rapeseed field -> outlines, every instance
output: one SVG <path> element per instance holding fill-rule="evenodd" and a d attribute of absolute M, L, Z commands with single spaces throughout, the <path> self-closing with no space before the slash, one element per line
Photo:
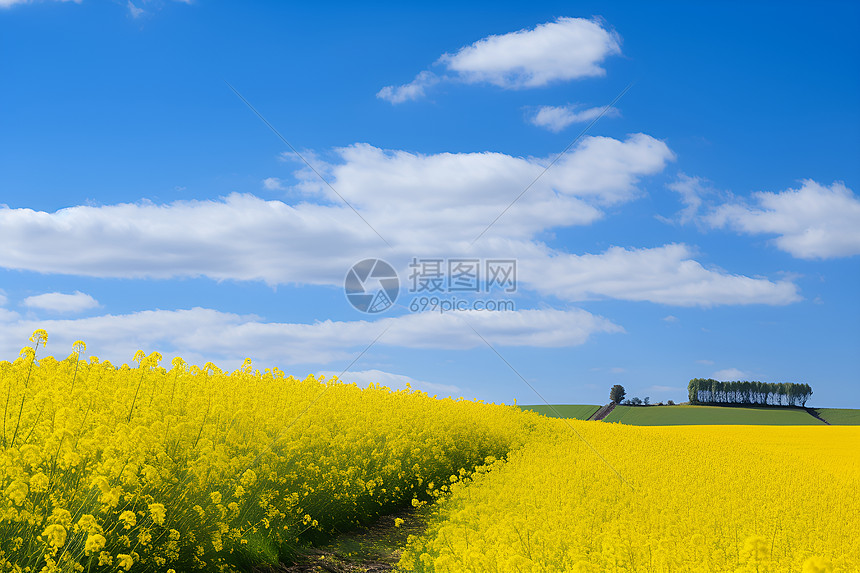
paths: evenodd
<path fill-rule="evenodd" d="M 86 354 L 86 345 L 79 341 L 63 361 L 44 355 L 49 334 L 39 329 L 17 359 L 0 363 L 0 396 L 3 412 L 0 458 L 0 572 L 134 572 L 241 571 L 291 560 L 302 547 L 410 505 L 435 508 L 426 533 L 410 539 L 398 567 L 419 572 L 683 572 L 848 572 L 860 570 L 860 501 L 860 431 L 853 427 L 688 426 L 651 428 L 547 418 L 513 407 L 433 397 L 411 389 L 363 388 L 331 378 L 293 378 L 277 369 L 255 370 L 250 361 L 229 373 L 208 362 L 199 368 L 175 357 L 167 368 L 161 354 L 137 352 L 131 364 L 115 365 Z"/>

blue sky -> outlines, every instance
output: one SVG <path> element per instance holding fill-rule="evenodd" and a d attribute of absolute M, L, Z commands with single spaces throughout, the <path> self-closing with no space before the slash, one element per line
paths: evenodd
<path fill-rule="evenodd" d="M 621 383 L 631 396 L 686 400 L 686 383 L 693 376 L 811 383 L 814 406 L 860 407 L 860 105 L 860 9 L 852 3 L 611 3 L 373 5 L 151 1 L 124 2 L 0 1 L 0 353 L 11 360 L 37 326 L 49 330 L 48 353 L 65 357 L 76 339 L 86 340 L 89 355 L 127 363 L 138 348 L 235 369 L 247 355 L 260 368 L 276 366 L 296 375 L 346 372 L 342 378 L 496 402 L 540 403 L 523 378 L 551 403 L 606 403 L 610 385 Z M 517 292 L 494 291 L 478 298 L 511 301 L 509 311 L 411 312 L 407 265 L 414 259 L 516 259 Z M 377 257 L 392 263 L 402 282 L 397 304 L 377 315 L 358 312 L 344 296 L 343 280 L 354 262 Z M 228 86 L 235 88 L 305 158 L 303 163 Z M 560 159 L 556 157 L 628 86 L 629 90 Z"/>

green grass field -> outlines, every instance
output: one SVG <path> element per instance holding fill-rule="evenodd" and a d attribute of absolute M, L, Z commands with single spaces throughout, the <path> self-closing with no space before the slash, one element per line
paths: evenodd
<path fill-rule="evenodd" d="M 821 425 L 821 422 L 803 410 L 792 408 L 754 408 L 707 406 L 676 405 L 678 406 L 654 406 L 646 407 L 618 406 L 603 420 L 607 422 L 617 422 L 633 425 L 745 425 Z"/>
<path fill-rule="evenodd" d="M 817 408 L 818 415 L 832 425 L 860 425 L 860 409 L 819 408 Z"/>
<path fill-rule="evenodd" d="M 571 418 L 585 420 L 597 411 L 601 407 L 597 405 L 555 405 L 551 406 L 545 405 L 520 405 L 519 409 L 533 411 L 539 414 L 551 417 Z M 553 410 L 558 411 L 558 415 Z"/>

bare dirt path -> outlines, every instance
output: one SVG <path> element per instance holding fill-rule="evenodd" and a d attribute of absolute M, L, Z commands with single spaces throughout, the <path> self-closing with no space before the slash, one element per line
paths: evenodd
<path fill-rule="evenodd" d="M 406 544 L 409 535 L 420 535 L 426 528 L 426 512 L 420 512 L 410 508 L 394 514 L 383 516 L 373 524 L 355 531 L 339 535 L 328 544 L 310 550 L 295 564 L 256 569 L 254 573 L 379 573 L 395 571 L 395 567 Z M 395 525 L 396 518 L 403 520 L 399 526 Z"/>
<path fill-rule="evenodd" d="M 616 402 L 611 402 L 608 404 L 603 406 L 594 413 L 588 420 L 602 420 L 612 412 L 617 404 Z"/>

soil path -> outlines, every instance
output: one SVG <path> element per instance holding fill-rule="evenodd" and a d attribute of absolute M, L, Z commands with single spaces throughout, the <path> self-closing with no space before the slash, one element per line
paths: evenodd
<path fill-rule="evenodd" d="M 611 402 L 608 404 L 603 406 L 594 413 L 588 420 L 602 420 L 612 412 L 617 404 L 615 402 Z"/>
<path fill-rule="evenodd" d="M 427 524 L 426 513 L 410 509 L 384 516 L 371 525 L 352 532 L 341 534 L 326 545 L 309 550 L 296 564 L 257 569 L 255 573 L 378 573 L 395 571 L 395 567 L 405 546 L 409 535 L 419 535 L 424 532 Z M 395 519 L 403 520 L 399 527 L 395 525 Z"/>

